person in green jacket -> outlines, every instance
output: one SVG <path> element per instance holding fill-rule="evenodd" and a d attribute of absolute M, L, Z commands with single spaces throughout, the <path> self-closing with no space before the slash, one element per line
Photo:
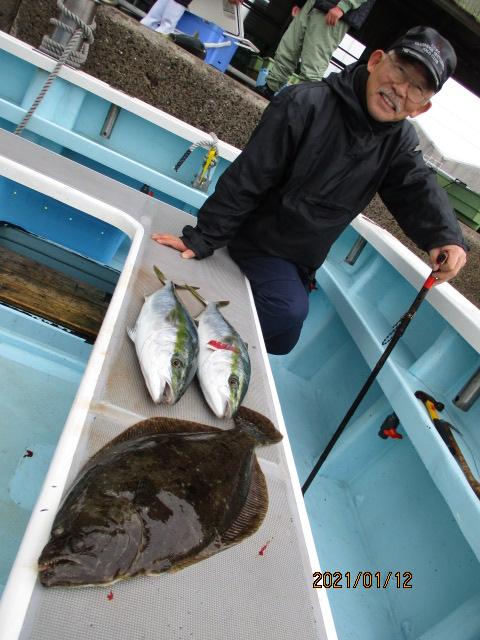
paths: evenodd
<path fill-rule="evenodd" d="M 364 5 L 367 0 L 341 0 L 337 2 L 324 2 L 317 0 L 296 0 L 292 10 L 293 20 L 279 43 L 274 58 L 274 64 L 268 75 L 266 85 L 258 89 L 258 93 L 269 99 L 283 86 L 287 83 L 289 78 L 296 70 L 300 61 L 300 81 L 317 81 L 322 79 L 334 51 L 350 27 L 344 16 Z"/>

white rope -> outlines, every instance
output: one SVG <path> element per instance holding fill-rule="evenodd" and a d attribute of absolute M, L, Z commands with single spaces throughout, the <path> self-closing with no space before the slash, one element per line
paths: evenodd
<path fill-rule="evenodd" d="M 182 165 L 187 159 L 193 151 L 195 149 L 198 147 L 202 147 L 208 149 L 214 148 L 217 155 L 218 153 L 218 138 L 215 133 L 211 132 L 209 134 L 209 138 L 202 139 L 191 145 L 176 164 L 174 170 L 177 172 Z"/>
<path fill-rule="evenodd" d="M 65 24 L 56 18 L 51 18 L 50 22 L 55 25 L 61 27 L 72 35 L 65 48 L 46 36 L 42 39 L 42 49 L 49 49 L 52 54 L 54 49 L 56 54 L 60 55 L 57 63 L 28 111 L 20 123 L 15 130 L 13 134 L 20 135 L 25 128 L 34 113 L 57 76 L 62 66 L 68 61 L 72 62 L 72 58 L 76 53 L 76 60 L 82 59 L 82 63 L 85 61 L 89 46 L 94 41 L 93 32 L 96 26 L 94 21 L 90 26 L 85 23 L 75 14 L 65 7 L 62 0 L 57 0 L 57 8 L 61 11 L 63 15 L 72 19 L 77 26 L 74 28 Z M 75 51 L 81 41 L 86 39 L 80 51 Z"/>

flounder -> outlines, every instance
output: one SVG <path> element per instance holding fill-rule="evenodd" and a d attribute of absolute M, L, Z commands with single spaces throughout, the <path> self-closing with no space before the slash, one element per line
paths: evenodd
<path fill-rule="evenodd" d="M 241 407 L 235 416 L 233 429 L 223 430 L 193 422 L 166 418 L 154 418 L 137 423 L 106 445 L 86 463 L 64 500 L 54 521 L 50 538 L 39 559 L 39 579 L 44 586 L 100 585 L 141 574 L 150 575 L 183 568 L 238 543 L 258 529 L 267 511 L 268 497 L 265 479 L 254 453 L 256 447 L 281 441 L 282 436 L 268 419 L 255 411 Z"/>

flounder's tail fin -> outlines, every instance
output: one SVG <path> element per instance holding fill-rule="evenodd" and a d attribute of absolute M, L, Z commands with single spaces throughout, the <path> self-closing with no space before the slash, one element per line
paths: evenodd
<path fill-rule="evenodd" d="M 275 427 L 271 421 L 265 416 L 247 407 L 241 406 L 234 417 L 235 428 L 247 432 L 257 440 L 259 445 L 267 445 L 279 442 L 283 436 Z"/>

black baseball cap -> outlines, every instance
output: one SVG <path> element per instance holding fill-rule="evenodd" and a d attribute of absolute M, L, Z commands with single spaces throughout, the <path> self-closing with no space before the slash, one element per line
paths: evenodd
<path fill-rule="evenodd" d="M 434 83 L 435 91 L 438 92 L 446 81 L 453 73 L 456 67 L 457 61 L 457 57 L 453 48 L 449 41 L 434 29 L 430 27 L 418 26 L 412 28 L 390 46 L 387 50 L 393 50 L 404 56 L 412 58 L 422 63 L 428 71 Z"/>

